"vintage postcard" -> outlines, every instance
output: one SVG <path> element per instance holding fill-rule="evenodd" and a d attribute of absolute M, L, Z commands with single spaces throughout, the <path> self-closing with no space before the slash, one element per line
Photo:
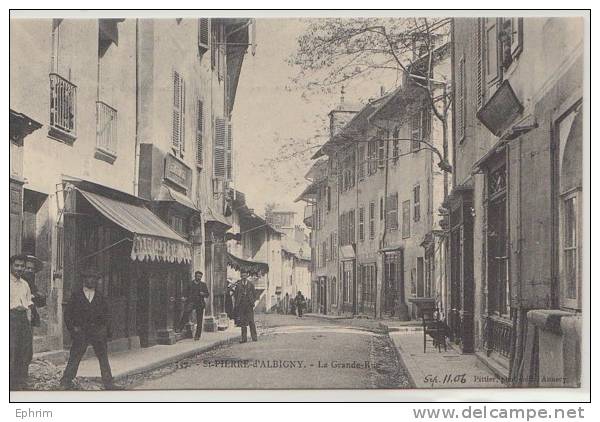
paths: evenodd
<path fill-rule="evenodd" d="M 589 298 L 585 235 L 589 228 L 584 152 L 589 146 L 587 90 L 585 82 L 588 15 L 584 12 L 532 14 L 518 11 L 472 12 L 467 16 L 394 11 L 350 16 L 302 13 L 284 18 L 257 12 L 178 11 L 44 12 L 43 17 L 15 9 L 10 18 L 10 399 L 35 400 L 38 393 L 72 394 L 89 391 L 88 400 L 105 390 L 121 392 L 161 390 L 306 390 L 507 389 L 529 387 L 581 389 L 587 334 L 582 327 Z"/>

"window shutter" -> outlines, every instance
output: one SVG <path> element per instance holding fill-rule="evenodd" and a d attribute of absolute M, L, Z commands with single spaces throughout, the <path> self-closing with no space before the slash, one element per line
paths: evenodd
<path fill-rule="evenodd" d="M 177 72 L 173 72 L 173 110 L 172 133 L 172 146 L 175 151 L 179 152 L 180 148 L 181 128 L 181 112 L 180 108 L 181 102 L 181 77 Z"/>
<path fill-rule="evenodd" d="M 231 181 L 233 176 L 232 171 L 232 153 L 233 149 L 232 147 L 233 141 L 232 126 L 230 122 L 228 122 L 227 127 L 227 131 L 226 154 L 226 179 Z"/>
<path fill-rule="evenodd" d="M 203 135 L 204 131 L 203 108 L 203 103 L 200 99 L 197 102 L 197 111 L 196 134 L 196 161 L 197 165 L 202 166 L 203 164 Z"/>
<path fill-rule="evenodd" d="M 359 210 L 359 240 L 363 242 L 365 238 L 364 233 L 365 213 L 365 211 L 364 207 L 360 207 Z"/>
<path fill-rule="evenodd" d="M 198 46 L 200 54 L 205 53 L 210 47 L 210 19 L 206 18 L 199 18 L 198 21 Z"/>
<path fill-rule="evenodd" d="M 473 51 L 474 56 L 473 61 L 476 74 L 475 81 L 476 79 L 476 99 L 477 111 L 481 108 L 483 104 L 484 91 L 483 86 L 483 74 L 482 51 L 482 27 L 481 18 L 477 18 L 477 26 L 473 42 L 474 46 Z"/>
<path fill-rule="evenodd" d="M 225 120 L 222 118 L 216 118 L 215 123 L 214 146 L 214 177 L 223 179 L 226 175 L 226 129 Z"/>
<path fill-rule="evenodd" d="M 185 97 L 186 97 L 185 92 L 185 81 L 181 77 L 181 81 L 180 85 L 181 89 L 180 98 L 180 155 L 183 156 L 183 152 L 185 152 L 185 106 L 186 102 Z"/>
<path fill-rule="evenodd" d="M 456 132 L 457 138 L 460 142 L 464 138 L 465 134 L 464 131 L 465 127 L 464 122 L 464 105 L 465 101 L 464 94 L 465 65 L 464 56 L 461 56 L 458 63 L 458 68 L 456 74 L 456 99 L 455 104 L 456 112 L 455 110 L 456 120 Z"/>

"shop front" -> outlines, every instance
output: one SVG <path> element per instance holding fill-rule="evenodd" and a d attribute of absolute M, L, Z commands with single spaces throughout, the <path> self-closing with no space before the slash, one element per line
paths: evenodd
<path fill-rule="evenodd" d="M 122 192 L 89 182 L 78 180 L 68 180 L 65 185 L 64 230 L 64 301 L 67 302 L 72 292 L 81 287 L 80 271 L 89 266 L 93 266 L 101 272 L 101 292 L 108 298 L 111 314 L 112 339 L 109 346 L 112 351 L 156 344 L 173 344 L 176 340 L 174 330 L 183 311 L 175 299 L 182 297 L 183 286 L 189 276 L 191 259 L 191 245 L 149 209 L 147 202 Z M 66 334 L 65 343 L 70 340 Z"/>

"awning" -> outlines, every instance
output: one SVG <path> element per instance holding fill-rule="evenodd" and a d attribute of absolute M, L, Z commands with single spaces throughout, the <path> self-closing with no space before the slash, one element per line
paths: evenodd
<path fill-rule="evenodd" d="M 237 257 L 231 253 L 227 252 L 227 265 L 234 269 L 238 271 L 242 271 L 250 273 L 252 275 L 261 276 L 267 274 L 269 271 L 269 267 L 267 263 L 256 261 L 242 259 Z"/>
<path fill-rule="evenodd" d="M 215 222 L 223 225 L 228 227 L 227 228 L 233 227 L 232 226 L 223 215 L 217 212 L 216 212 L 209 207 L 207 205 L 204 220 L 207 223 L 215 223 Z"/>
<path fill-rule="evenodd" d="M 355 253 L 354 249 L 352 245 L 345 245 L 340 247 L 340 257 L 342 261 L 355 259 Z"/>
<path fill-rule="evenodd" d="M 379 250 L 379 251 L 384 253 L 389 252 L 394 252 L 402 249 L 402 246 L 397 245 L 395 246 L 387 246 L 380 249 Z"/>
<path fill-rule="evenodd" d="M 191 248 L 189 243 L 172 229 L 157 216 L 144 206 L 130 204 L 77 188 L 84 198 L 105 217 L 134 235 L 131 256 L 132 260 L 145 261 L 161 261 L 182 263 L 191 261 Z"/>
<path fill-rule="evenodd" d="M 175 190 L 166 186 L 162 186 L 156 199 L 156 201 L 165 202 L 174 202 L 179 204 L 194 211 L 199 211 L 193 201 L 183 194 L 178 192 Z"/>

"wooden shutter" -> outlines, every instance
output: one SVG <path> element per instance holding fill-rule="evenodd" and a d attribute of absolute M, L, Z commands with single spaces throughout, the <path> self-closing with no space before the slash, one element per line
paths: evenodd
<path fill-rule="evenodd" d="M 477 18 L 477 28 L 474 32 L 473 49 L 473 60 L 474 68 L 476 73 L 475 77 L 476 85 L 476 99 L 477 111 L 481 108 L 483 104 L 484 95 L 483 82 L 483 73 L 482 50 L 482 25 L 481 18 Z"/>
<path fill-rule="evenodd" d="M 216 118 L 215 121 L 214 146 L 214 177 L 223 179 L 226 175 L 226 124 L 224 118 Z"/>
<path fill-rule="evenodd" d="M 204 129 L 203 102 L 200 100 L 197 101 L 196 138 L 196 161 L 197 165 L 202 166 L 203 164 L 203 137 Z"/>
<path fill-rule="evenodd" d="M 230 122 L 227 122 L 227 137 L 225 153 L 226 163 L 226 180 L 232 180 L 233 175 L 232 172 L 232 155 L 233 147 L 232 149 L 233 139 L 232 130 L 232 126 Z"/>
<path fill-rule="evenodd" d="M 365 211 L 364 207 L 360 207 L 359 210 L 359 240 L 363 242 L 365 238 L 364 233 L 365 213 Z"/>
<path fill-rule="evenodd" d="M 172 146 L 176 153 L 180 152 L 181 129 L 181 84 L 181 78 L 178 72 L 173 72 L 173 110 L 172 133 Z"/>
<path fill-rule="evenodd" d="M 455 113 L 456 133 L 458 141 L 462 141 L 465 135 L 464 115 L 465 103 L 464 93 L 465 71 L 465 61 L 464 56 L 461 56 L 458 63 L 458 68 L 456 73 L 455 96 Z"/>
<path fill-rule="evenodd" d="M 206 18 L 199 18 L 198 21 L 198 46 L 200 54 L 202 54 L 207 51 L 210 47 L 210 19 Z"/>
<path fill-rule="evenodd" d="M 173 74 L 173 110 L 172 133 L 172 147 L 175 153 L 176 154 L 182 156 L 185 149 L 185 82 L 178 72 L 174 71 Z"/>

